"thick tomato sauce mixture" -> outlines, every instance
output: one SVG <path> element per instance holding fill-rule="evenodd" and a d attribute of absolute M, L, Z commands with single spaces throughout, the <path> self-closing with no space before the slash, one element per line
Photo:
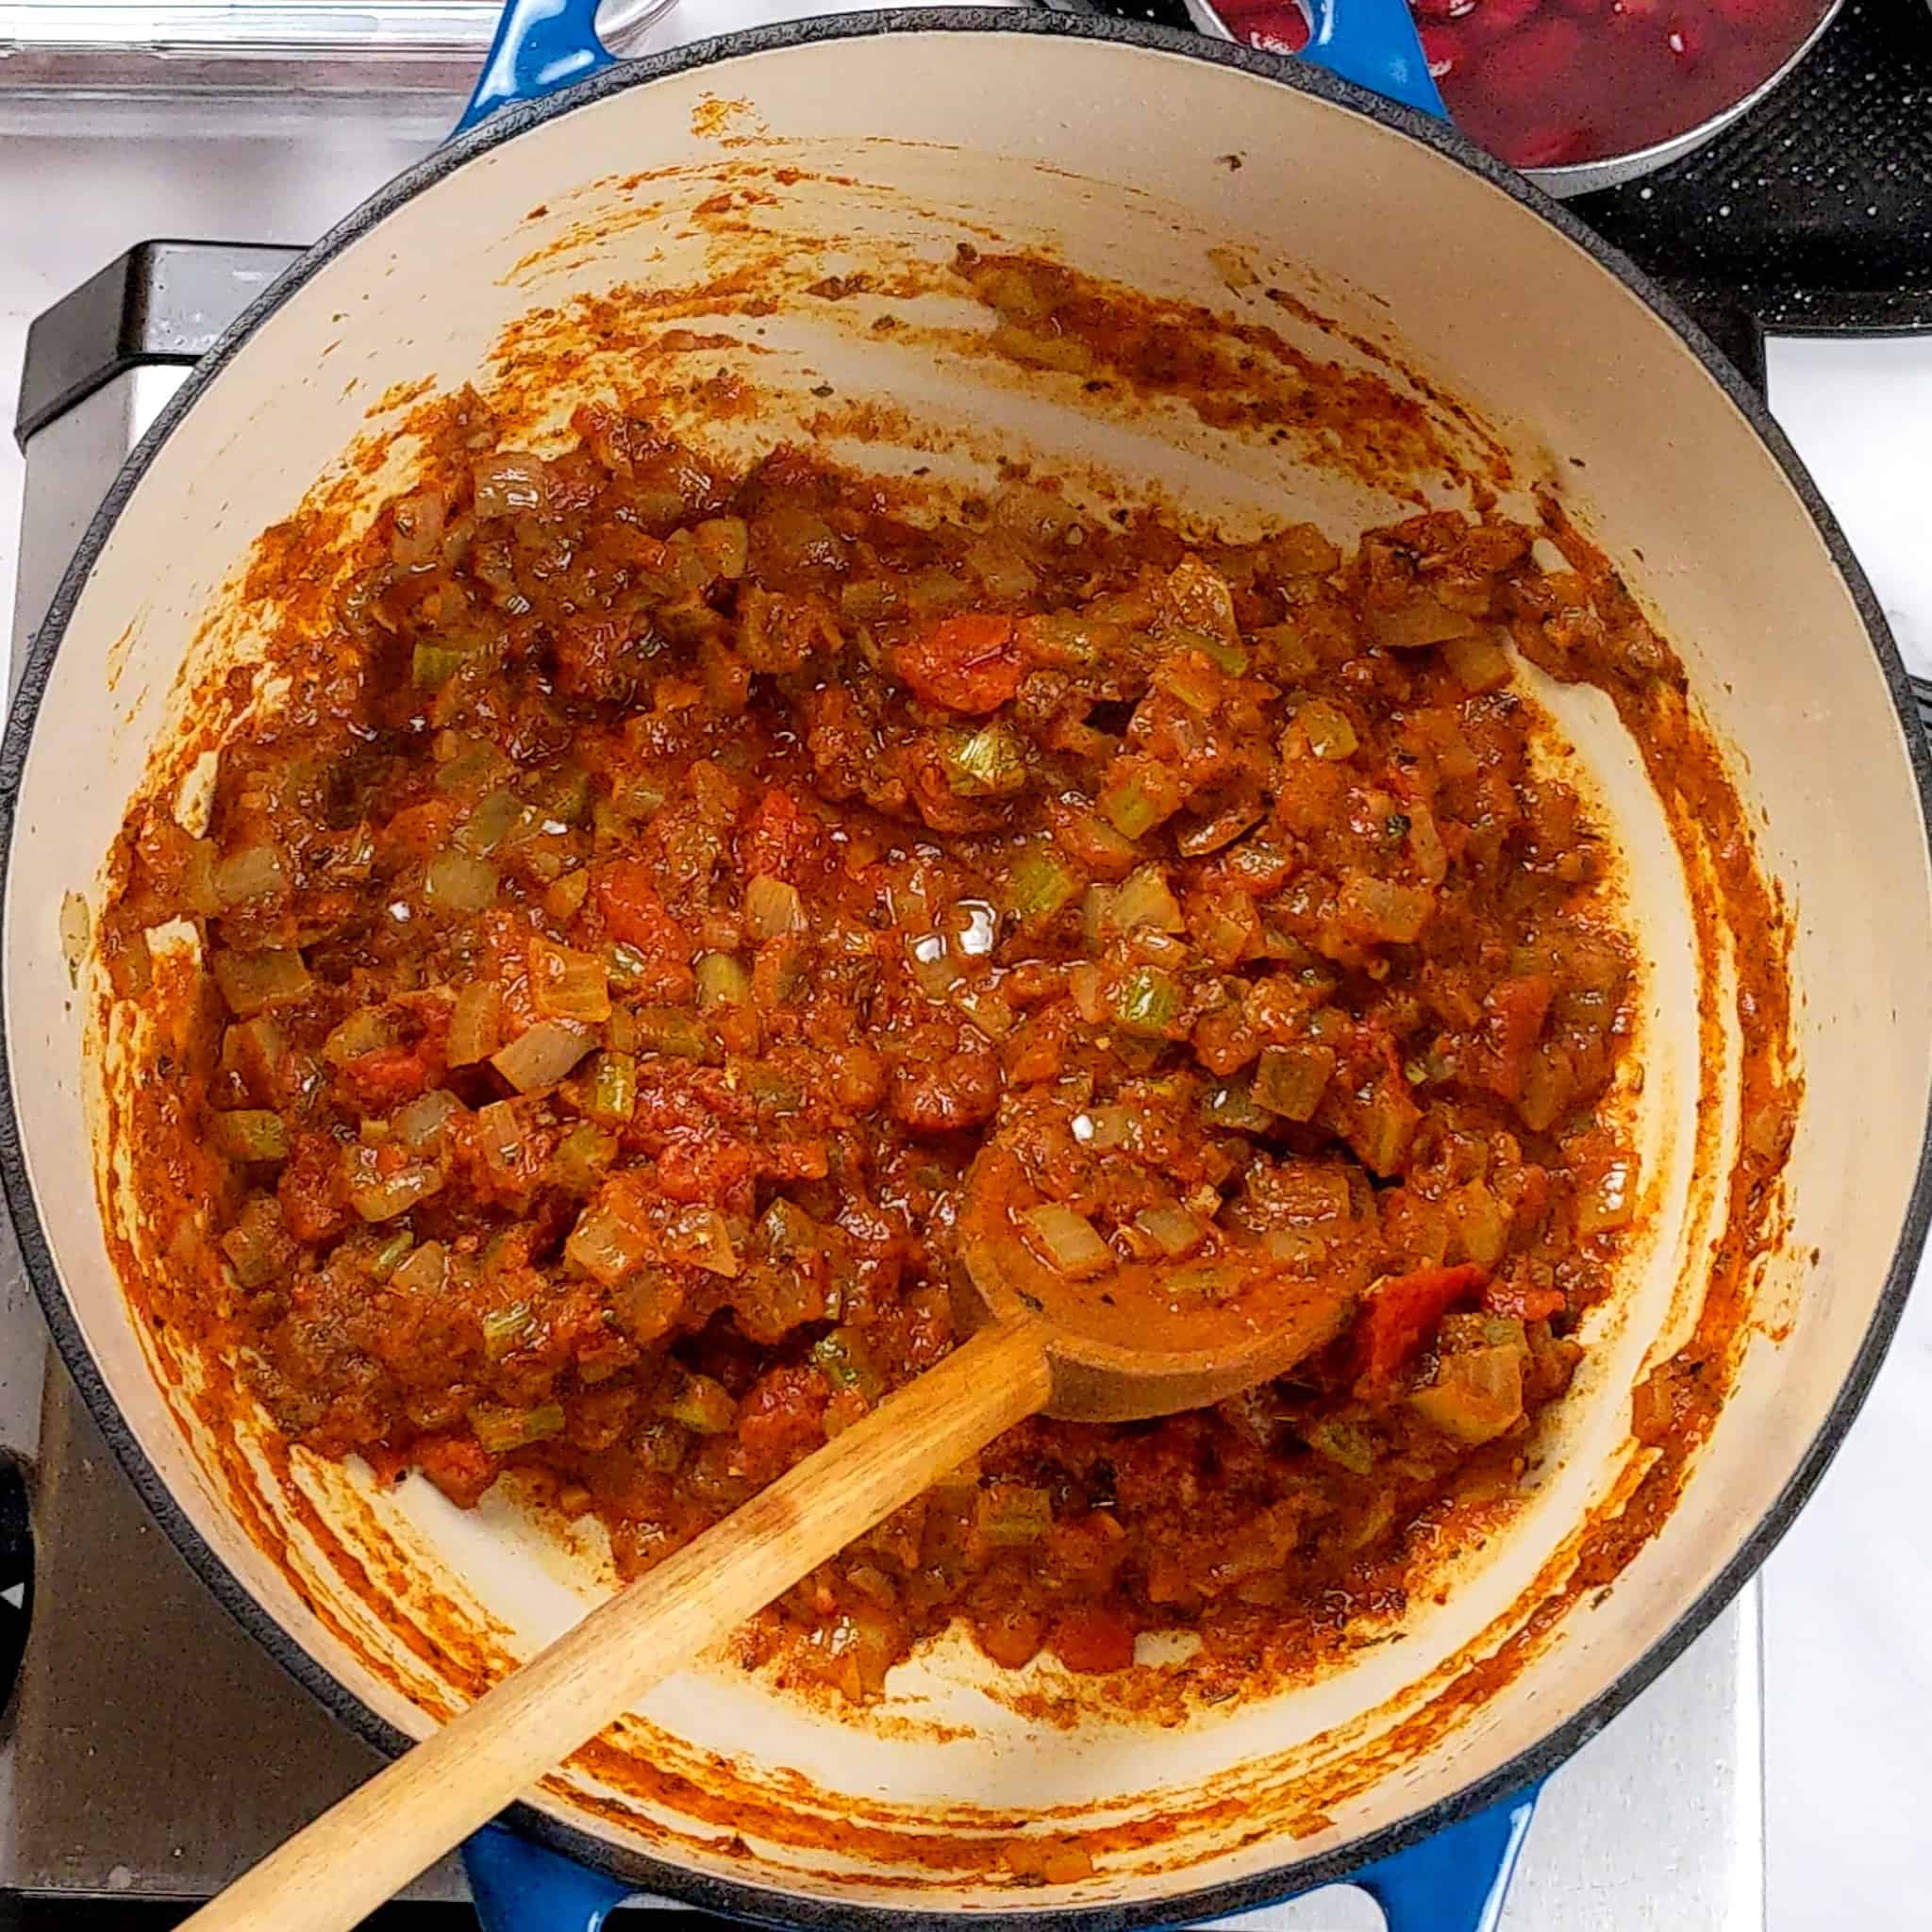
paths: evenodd
<path fill-rule="evenodd" d="M 1131 1426 L 1026 1423 L 798 1588 L 758 1627 L 800 1669 L 863 1698 L 916 1641 L 958 1619 L 1004 1665 L 1048 1651 L 1079 1672 L 1126 1666 L 1141 1630 L 1186 1626 L 1235 1653 L 1291 1624 L 1398 1611 L 1432 1511 L 1513 1491 L 1534 1418 L 1572 1379 L 1578 1316 L 1606 1292 L 1638 1182 L 1609 1091 L 1632 997 L 1599 834 L 1531 751 L 1541 724 L 1502 644 L 1554 664 L 1607 648 L 1583 580 L 1539 565 L 1528 528 L 1442 512 L 1366 534 L 1350 555 L 1305 525 L 1242 545 L 1187 540 L 1150 514 L 1099 521 L 1023 482 L 950 509 L 786 451 L 727 477 L 644 421 L 587 408 L 560 457 L 504 451 L 485 405 L 454 405 L 418 491 L 388 506 L 287 696 L 226 742 L 205 831 L 144 804 L 130 815 L 102 949 L 120 994 L 149 988 L 148 931 L 184 918 L 205 938 L 199 1033 L 153 1070 L 218 1171 L 224 1346 L 291 1440 L 474 1503 L 504 1471 L 562 1512 L 601 1518 L 624 1571 L 650 1567 L 950 1349 L 952 1233 L 974 1166 L 1014 1193 L 1008 1231 L 1032 1261 L 1102 1294 L 1110 1270 L 1164 1268 L 1175 1321 L 1211 1314 L 1257 1267 L 1338 1286 L 1354 1304 L 1342 1339 L 1291 1375 L 1217 1408 Z M 140 1182 L 163 1201 L 170 1163 L 154 1160 Z"/>

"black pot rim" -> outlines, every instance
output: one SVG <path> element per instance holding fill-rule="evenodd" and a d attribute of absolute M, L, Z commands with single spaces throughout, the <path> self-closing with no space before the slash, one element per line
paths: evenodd
<path fill-rule="evenodd" d="M 1626 258 L 1535 188 L 1446 125 L 1307 66 L 1234 44 L 1141 23 L 1020 8 L 904 8 L 789 22 L 741 31 L 618 65 L 545 99 L 510 106 L 404 171 L 327 234 L 258 297 L 202 359 L 133 451 L 86 533 L 34 640 L 0 749 L 0 918 L 3 914 L 25 761 L 58 647 L 91 571 L 131 494 L 169 435 L 251 334 L 328 263 L 413 196 L 534 126 L 663 77 L 752 54 L 881 34 L 998 33 L 1116 43 L 1239 70 L 1319 98 L 1406 134 L 1530 209 L 1634 293 L 1670 327 L 1753 427 L 1807 508 L 1861 618 L 1900 721 L 1920 798 L 1921 834 L 1932 855 L 1932 767 L 1904 668 L 1879 605 L 1835 520 L 1763 402 L 1688 316 Z M 1242 1878 L 1137 1902 L 1031 1909 L 1016 1895 L 1009 1915 L 1045 1932 L 1102 1932 L 1221 1918 L 1341 1880 L 1545 1777 L 1633 1700 L 1712 1622 L 1768 1557 L 1821 1478 L 1865 1399 L 1899 1322 L 1932 1218 L 1932 1110 L 1928 1114 L 1902 1230 L 1860 1347 L 1828 1414 L 1771 1507 L 1707 1586 L 1647 1651 L 1541 1740 L 1468 1787 L 1368 1835 Z M 221 1604 L 335 1716 L 388 1756 L 397 1756 L 412 1742 L 326 1671 L 232 1574 L 168 1490 L 109 1393 L 59 1280 L 29 1182 L 14 1094 L 10 1043 L 0 1034 L 0 1176 L 31 1281 L 60 1353 L 95 1421 L 156 1521 Z M 522 1803 L 505 1820 L 547 1847 L 658 1896 L 729 1918 L 846 1932 L 980 1932 L 987 1913 L 875 1907 L 716 1877 L 631 1852 Z"/>

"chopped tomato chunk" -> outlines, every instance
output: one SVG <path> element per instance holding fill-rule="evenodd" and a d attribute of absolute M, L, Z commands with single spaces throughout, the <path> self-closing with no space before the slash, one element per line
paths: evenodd
<path fill-rule="evenodd" d="M 1356 1370 L 1357 1389 L 1385 1390 L 1403 1367 L 1421 1351 L 1448 1309 L 1486 1283 L 1489 1271 L 1473 1263 L 1451 1267 L 1427 1268 L 1386 1279 L 1371 1293 L 1356 1329 Z"/>
<path fill-rule="evenodd" d="M 1486 1036 L 1493 1057 L 1490 1085 L 1502 1098 L 1513 1102 L 1521 1098 L 1531 1055 L 1543 1029 L 1553 998 L 1553 982 L 1543 974 L 1504 980 L 1491 989 L 1484 1000 Z"/>
<path fill-rule="evenodd" d="M 970 716 L 991 712 L 1014 696 L 1024 669 L 1012 644 L 1013 621 L 994 615 L 963 615 L 944 619 L 894 653 L 893 663 L 900 675 L 923 703 Z"/>

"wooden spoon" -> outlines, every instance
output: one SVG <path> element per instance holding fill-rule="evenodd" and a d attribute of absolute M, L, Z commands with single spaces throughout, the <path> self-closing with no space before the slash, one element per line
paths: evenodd
<path fill-rule="evenodd" d="M 1015 1158 L 989 1148 L 974 1169 L 959 1224 L 955 1310 L 971 1340 L 700 1537 L 620 1591 L 453 1719 L 298 1833 L 185 1923 L 196 1932 L 345 1932 L 441 1856 L 489 1821 L 655 1686 L 1013 1424 L 1035 1413 L 1102 1423 L 1151 1417 L 1215 1402 L 1281 1374 L 1337 1338 L 1350 1318 L 1353 1294 L 1293 1279 L 1257 1253 L 1203 1267 L 1122 1267 L 1096 1280 L 1070 1283 L 1025 1248 L 1020 1217 L 1040 1203 Z M 1198 1336 L 1198 1346 L 1134 1346 L 1137 1332 L 1158 1343 Z"/>

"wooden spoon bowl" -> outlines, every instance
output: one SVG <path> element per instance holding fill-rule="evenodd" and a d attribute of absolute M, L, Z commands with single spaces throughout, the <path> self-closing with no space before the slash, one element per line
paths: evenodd
<path fill-rule="evenodd" d="M 202 1932 L 274 1926 L 276 1932 L 345 1932 L 423 1869 L 488 1821 L 652 1688 L 1012 1425 L 1034 1413 L 1105 1423 L 1150 1417 L 1215 1402 L 1283 1373 L 1339 1336 L 1352 1313 L 1353 1294 L 1299 1278 L 1257 1251 L 1229 1250 L 1208 1276 L 1188 1264 L 1124 1264 L 1085 1280 L 1069 1279 L 1027 1249 L 1021 1218 L 1041 1201 L 1014 1156 L 989 1148 L 970 1176 L 958 1230 L 955 1297 L 959 1324 L 972 1338 L 935 1367 L 588 1616 L 441 1728 L 315 1821 L 185 1923 Z"/>

